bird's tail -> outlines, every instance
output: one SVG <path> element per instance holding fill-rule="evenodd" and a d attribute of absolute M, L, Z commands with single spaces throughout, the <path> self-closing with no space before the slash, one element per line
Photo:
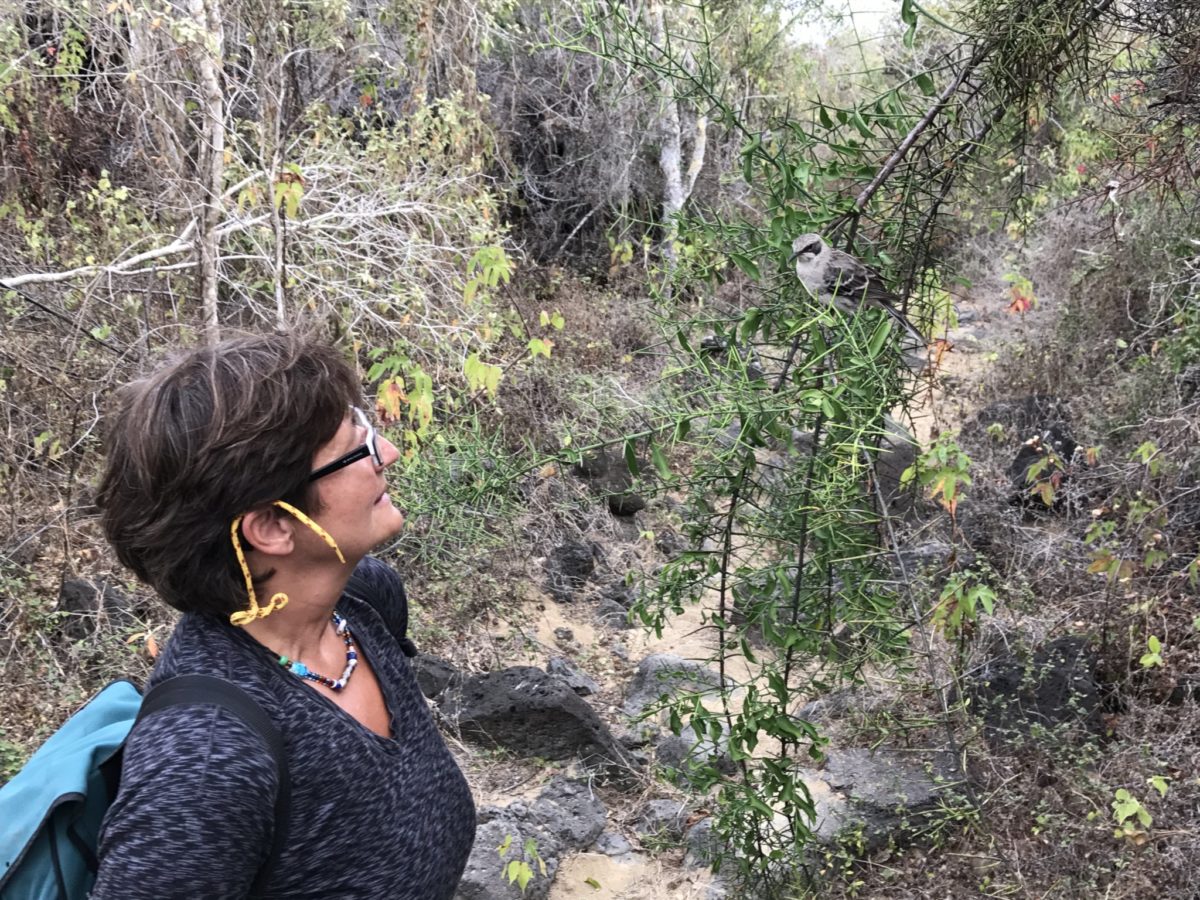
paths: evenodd
<path fill-rule="evenodd" d="M 889 304 L 882 304 L 887 313 L 892 316 L 909 335 L 919 342 L 921 347 L 927 346 L 927 342 L 923 335 L 918 331 L 902 312 Z"/>

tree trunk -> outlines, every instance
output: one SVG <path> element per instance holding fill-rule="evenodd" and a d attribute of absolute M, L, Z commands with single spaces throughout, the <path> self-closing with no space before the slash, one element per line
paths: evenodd
<path fill-rule="evenodd" d="M 669 273 L 673 270 L 678 260 L 675 245 L 678 234 L 677 218 L 690 196 L 705 157 L 707 137 L 707 117 L 697 114 L 692 124 L 691 151 L 686 173 L 682 169 L 684 138 L 681 111 L 682 102 L 677 98 L 674 78 L 663 77 L 661 83 L 663 90 L 662 116 L 659 123 L 660 146 L 659 163 L 663 179 L 663 204 L 662 213 L 663 235 L 661 252 Z M 668 40 L 663 4 L 654 4 L 650 11 L 652 31 L 656 45 L 665 48 Z"/>
<path fill-rule="evenodd" d="M 200 181 L 204 193 L 198 240 L 200 264 L 201 296 L 206 339 L 210 344 L 219 340 L 218 289 L 220 242 L 219 226 L 222 212 L 225 140 L 225 106 L 221 80 L 223 53 L 223 24 L 219 0 L 189 0 L 189 11 L 197 25 L 201 27 L 204 37 L 193 44 L 193 53 L 202 95 L 203 124 Z"/>

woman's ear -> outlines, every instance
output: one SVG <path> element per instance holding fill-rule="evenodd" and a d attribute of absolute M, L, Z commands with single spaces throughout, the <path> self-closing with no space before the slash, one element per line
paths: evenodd
<path fill-rule="evenodd" d="M 295 545 L 295 520 L 275 507 L 267 506 L 252 510 L 244 514 L 241 524 L 241 530 L 249 549 L 270 556 L 286 556 L 293 552 Z"/>

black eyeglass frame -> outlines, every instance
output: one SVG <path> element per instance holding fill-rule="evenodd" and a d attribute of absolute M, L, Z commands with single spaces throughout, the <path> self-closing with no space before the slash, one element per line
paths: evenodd
<path fill-rule="evenodd" d="M 366 435 L 364 444 L 310 473 L 307 480 L 311 482 L 326 476 L 371 455 L 376 466 L 382 468 L 384 464 L 378 446 L 376 430 L 365 413 L 359 407 L 351 407 L 351 412 L 358 425 L 366 429 Z"/>

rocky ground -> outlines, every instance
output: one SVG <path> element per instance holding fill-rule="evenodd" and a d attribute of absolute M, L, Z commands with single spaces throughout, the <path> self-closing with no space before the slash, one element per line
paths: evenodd
<path fill-rule="evenodd" d="M 710 798 L 688 791 L 686 771 L 688 757 L 724 758 L 723 748 L 671 733 L 660 716 L 643 714 L 664 692 L 712 690 L 721 680 L 709 663 L 715 647 L 699 606 L 669 620 L 661 636 L 630 625 L 628 612 L 636 596 L 626 576 L 643 577 L 684 546 L 672 527 L 672 498 L 645 500 L 634 493 L 619 457 L 598 455 L 571 470 L 546 467 L 529 490 L 526 538 L 545 555 L 524 559 L 508 553 L 488 562 L 477 577 L 515 588 L 471 622 L 447 626 L 441 609 L 421 610 L 419 585 L 413 627 L 421 646 L 433 651 L 416 659 L 422 687 L 472 785 L 480 812 L 477 841 L 458 895 L 463 900 L 745 897 L 706 865 L 714 850 Z M 958 429 L 980 465 L 976 487 L 987 502 L 964 503 L 954 527 L 932 518 L 902 529 L 896 570 L 903 579 L 944 577 L 948 559 L 1003 533 L 1039 549 L 1036 566 L 1060 565 L 1053 551 L 1068 530 L 1052 516 L 1024 517 L 1010 496 L 1040 452 L 1027 439 L 1072 444 L 1063 403 L 1048 395 L 1011 396 L 993 370 L 1055 321 L 1053 297 L 1021 317 L 1005 312 L 1006 287 L 996 278 L 956 297 L 957 326 L 947 335 L 951 348 L 911 416 L 912 431 L 922 447 L 947 429 Z M 889 857 L 972 806 L 973 773 L 934 728 L 898 742 L 862 726 L 865 719 L 906 702 L 882 676 L 856 690 L 796 699 L 796 712 L 829 738 L 824 760 L 803 774 L 817 809 L 815 861 Z M 1104 713 L 1094 648 L 1060 627 L 1069 610 L 1013 605 L 994 616 L 992 639 L 970 671 L 969 691 L 987 740 L 1064 723 L 1098 734 Z M 137 626 L 146 615 L 111 582 L 78 580 L 65 584 L 53 615 L 53 630 L 76 648 Z M 130 675 L 130 655 L 170 631 L 164 624 L 112 646 L 95 645 L 94 656 Z M 592 498 L 571 529 L 541 525 L 538 512 L 565 498 Z M 31 735 L 55 717 L 27 701 L 20 708 Z M 1032 654 L 1011 653 L 1005 641 L 1017 634 L 1039 636 Z M 892 461 L 893 477 L 914 454 L 901 446 Z M 905 867 L 914 879 L 924 878 L 919 851 Z M 855 896 L 918 896 L 901 888 L 876 895 L 868 886 Z M 727 674 L 737 684 L 750 674 L 733 667 Z"/>
<path fill-rule="evenodd" d="M 481 807 L 479 836 L 459 896 L 465 900 L 533 898 L 711 898 L 737 895 L 704 864 L 712 849 L 711 821 L 705 798 L 688 794 L 685 780 L 668 781 L 655 775 L 684 768 L 689 755 L 721 756 L 721 747 L 699 745 L 689 732 L 676 736 L 643 711 L 665 691 L 712 689 L 720 678 L 706 663 L 714 649 L 699 608 L 689 609 L 657 637 L 625 621 L 634 594 L 606 559 L 646 553 L 644 532 L 657 520 L 639 497 L 619 493 L 625 485 L 610 474 L 614 461 L 601 459 L 568 474 L 617 497 L 607 504 L 617 524 L 609 542 L 567 541 L 535 563 L 541 574 L 515 609 L 491 625 L 498 639 L 519 630 L 526 650 L 520 664 L 495 667 L 483 674 L 467 674 L 434 657 L 421 657 L 422 684 L 456 742 L 462 764 L 470 774 Z M 962 774 L 953 755 L 942 748 L 924 751 L 839 743 L 835 722 L 849 706 L 869 702 L 869 696 L 844 694 L 812 700 L 798 712 L 835 734 L 822 767 L 807 773 L 806 780 L 818 811 L 816 834 L 831 844 L 848 831 L 859 835 L 859 852 L 869 853 L 914 830 L 914 822 L 961 799 Z M 1005 314 L 991 292 L 958 298 L 958 327 L 948 335 L 953 348 L 912 421 L 921 439 L 968 420 L 978 402 L 980 377 L 1003 343 L 1020 338 L 1034 323 Z M 507 879 L 511 861 L 526 861 L 532 874 L 524 893 Z M 906 549 L 913 561 L 945 551 L 944 546 L 927 542 Z M 659 533 L 654 553 L 670 553 L 673 545 Z"/>

